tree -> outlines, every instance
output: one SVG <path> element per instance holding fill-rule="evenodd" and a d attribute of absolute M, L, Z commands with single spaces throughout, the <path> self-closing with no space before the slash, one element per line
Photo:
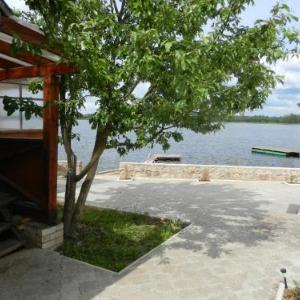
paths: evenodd
<path fill-rule="evenodd" d="M 181 141 L 180 128 L 187 128 L 204 133 L 219 129 L 224 119 L 233 114 L 255 109 L 262 106 L 280 78 L 272 71 L 272 65 L 278 61 L 296 53 L 299 40 L 298 33 L 288 28 L 288 23 L 295 19 L 287 5 L 275 5 L 267 20 L 259 20 L 251 27 L 242 25 L 240 15 L 249 5 L 253 5 L 254 0 L 121 0 L 26 0 L 32 11 L 24 16 L 38 23 L 49 39 L 49 47 L 60 49 L 62 60 L 76 65 L 78 73 L 71 76 L 63 76 L 62 81 L 60 116 L 61 134 L 68 161 L 68 171 L 65 197 L 64 214 L 65 237 L 72 236 L 95 175 L 100 157 L 107 148 L 116 148 L 121 155 L 144 146 L 159 143 L 166 150 L 169 146 L 169 140 Z M 90 161 L 79 174 L 75 174 L 77 157 L 72 146 L 73 130 L 89 95 L 95 100 L 95 111 L 88 120 L 95 131 L 95 142 Z M 138 95 L 135 90 L 143 84 L 145 88 L 144 95 Z M 76 188 L 80 183 L 80 192 L 76 197 Z"/>

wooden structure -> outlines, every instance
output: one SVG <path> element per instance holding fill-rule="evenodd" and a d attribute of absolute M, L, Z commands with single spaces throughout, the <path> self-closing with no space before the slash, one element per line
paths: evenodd
<path fill-rule="evenodd" d="M 57 165 L 58 125 L 58 110 L 54 105 L 50 105 L 44 110 L 43 119 L 43 130 L 0 130 L 0 192 L 13 194 L 17 196 L 19 200 L 17 208 L 21 212 L 28 213 L 36 219 L 46 223 L 56 223 Z M 38 77 L 44 80 L 44 103 L 59 100 L 59 75 L 74 73 L 74 68 L 70 65 L 59 63 L 60 59 L 56 50 L 52 52 L 48 49 L 42 50 L 41 54 L 37 55 L 27 52 L 15 54 L 11 51 L 13 37 L 16 36 L 26 42 L 37 46 L 45 45 L 47 41 L 44 35 L 39 29 L 32 25 L 19 20 L 13 16 L 11 10 L 4 1 L 0 0 L 0 82 Z"/>
<path fill-rule="evenodd" d="M 150 158 L 145 161 L 147 163 L 165 163 L 169 162 L 170 163 L 179 162 L 181 161 L 181 157 L 178 155 L 173 155 L 159 154 L 155 154 L 150 157 Z"/>
<path fill-rule="evenodd" d="M 252 152 L 255 153 L 265 154 L 278 156 L 291 157 L 298 157 L 299 159 L 299 152 L 293 150 L 281 148 L 277 148 L 261 146 L 254 146 L 256 147 L 252 147 Z"/>

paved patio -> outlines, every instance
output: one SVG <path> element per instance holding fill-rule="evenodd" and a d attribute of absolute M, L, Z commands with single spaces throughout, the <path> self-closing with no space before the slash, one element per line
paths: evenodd
<path fill-rule="evenodd" d="M 152 215 L 183 219 L 192 223 L 181 232 L 128 268 L 118 274 L 77 262 L 52 252 L 37 250 L 22 251 L 0 261 L 0 295 L 5 295 L 4 299 L 102 299 L 107 300 L 120 299 L 124 300 L 145 299 L 223 299 L 264 300 L 273 299 L 281 277 L 279 269 L 285 266 L 288 270 L 289 283 L 293 279 L 300 280 L 300 215 L 286 214 L 289 204 L 300 204 L 300 186 L 273 182 L 220 182 L 201 183 L 193 181 L 167 181 L 155 180 L 119 181 L 113 178 L 97 177 L 89 197 L 89 203 L 100 207 L 115 208 L 128 211 L 145 212 Z"/>

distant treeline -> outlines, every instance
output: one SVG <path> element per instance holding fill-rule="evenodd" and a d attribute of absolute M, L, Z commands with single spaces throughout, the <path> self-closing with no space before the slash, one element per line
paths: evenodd
<path fill-rule="evenodd" d="M 292 124 L 300 124 L 300 115 L 294 114 L 289 114 L 291 115 L 279 116 L 281 117 L 261 116 L 233 116 L 228 119 L 227 122 L 240 122 L 259 123 L 273 123 Z"/>
<path fill-rule="evenodd" d="M 78 119 L 89 119 L 92 115 L 93 114 L 84 114 Z"/>
<path fill-rule="evenodd" d="M 233 116 L 227 119 L 226 122 L 231 122 L 236 123 L 234 122 L 240 123 L 244 122 L 249 123 L 272 123 L 293 124 L 300 124 L 300 115 L 294 114 L 291 114 L 287 115 L 278 117 L 264 116 L 238 116 Z M 89 114 L 85 114 L 87 115 L 83 115 L 80 119 L 88 119 L 92 116 Z"/>

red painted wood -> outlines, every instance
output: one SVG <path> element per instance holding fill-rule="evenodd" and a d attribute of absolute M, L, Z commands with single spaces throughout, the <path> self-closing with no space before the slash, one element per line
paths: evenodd
<path fill-rule="evenodd" d="M 47 43 L 47 41 L 46 37 L 42 34 L 23 25 L 8 17 L 1 16 L 0 21 L 0 31 L 9 35 L 15 35 L 27 42 L 38 45 L 42 45 Z"/>
<path fill-rule="evenodd" d="M 6 60 L 2 58 L 0 58 L 0 68 L 5 69 L 20 67 L 22 66 L 20 65 L 19 65 L 16 63 Z"/>
<path fill-rule="evenodd" d="M 22 199 L 36 203 L 43 211 L 47 212 L 47 196 L 48 192 L 43 184 L 45 176 L 45 172 L 43 162 L 44 153 L 43 146 L 43 139 L 18 138 L 4 137 L 4 136 L 0 138 L 0 187 L 3 187 L 3 183 L 7 188 L 11 188 L 15 192 L 22 195 Z M 43 218 L 46 220 L 46 213 Z"/>
<path fill-rule="evenodd" d="M 44 102 L 46 106 L 44 110 L 44 121 L 43 134 L 44 144 L 45 174 L 47 174 L 46 183 L 46 187 L 48 191 L 48 207 L 49 221 L 53 220 L 54 221 L 56 220 L 57 198 L 57 163 L 58 141 L 58 109 L 54 102 L 59 100 L 59 85 L 58 80 L 56 76 L 50 73 L 49 73 L 44 76 Z"/>
<path fill-rule="evenodd" d="M 43 131 L 41 130 L 29 129 L 31 130 L 4 130 L 6 131 L 0 130 L 0 139 L 16 139 L 20 140 L 24 139 L 35 140 L 42 140 L 43 138 Z"/>
<path fill-rule="evenodd" d="M 44 171 L 43 164 L 43 155 L 42 142 L 40 147 L 34 148 L 23 153 L 14 153 L 14 150 L 11 151 L 11 157 L 8 159 L 0 159 L 1 163 L 0 168 L 0 182 L 11 188 L 22 195 L 25 200 L 30 201 L 38 205 L 43 211 L 47 212 L 47 191 L 45 191 L 43 184 Z M 2 143 L 13 145 L 14 143 L 19 145 L 19 149 L 26 150 L 26 146 L 31 145 L 35 145 L 35 141 L 23 140 L 21 144 L 20 141 L 12 140 L 7 141 L 1 140 L 0 143 L 0 158 L 4 156 L 1 150 Z M 44 217 L 46 220 L 46 213 Z"/>
<path fill-rule="evenodd" d="M 28 27 L 23 25 L 8 17 L 1 16 L 0 21 L 0 31 L 11 36 L 16 36 L 28 43 L 39 46 L 43 46 L 43 49 L 45 49 L 53 53 L 58 54 L 59 54 L 59 51 L 55 49 L 51 49 L 48 45 L 48 41 L 45 35 Z"/>
<path fill-rule="evenodd" d="M 8 43 L 1 40 L 0 41 L 0 53 L 16 58 L 30 64 L 35 65 L 44 65 L 49 63 L 53 63 L 54 62 L 50 60 L 41 56 L 35 55 L 32 54 L 28 52 L 20 53 L 13 53 L 11 49 L 11 44 Z"/>
<path fill-rule="evenodd" d="M 2 80 L 15 79 L 27 78 L 38 77 L 43 77 L 47 75 L 48 74 L 60 75 L 65 74 L 70 74 L 75 72 L 75 68 L 72 66 L 68 64 L 55 64 L 51 63 L 43 66 L 23 67 L 14 68 L 0 71 L 0 81 Z"/>
<path fill-rule="evenodd" d="M 44 101 L 46 105 L 44 112 L 42 131 L 0 131 L 0 158 L 2 157 L 0 164 L 0 183 L 8 185 L 10 189 L 16 190 L 29 200 L 36 203 L 42 210 L 41 216 L 43 217 L 45 222 L 56 222 L 57 194 L 57 158 L 58 136 L 58 108 L 54 105 L 49 105 L 59 99 L 59 83 L 56 75 L 69 74 L 76 72 L 75 68 L 68 64 L 56 64 L 52 61 L 39 55 L 35 55 L 29 52 L 21 53 L 12 53 L 10 44 L 4 41 L 0 40 L 0 53 L 15 58 L 32 65 L 28 67 L 19 67 L 17 63 L 10 62 L 5 59 L 0 59 L 0 68 L 5 69 L 0 71 L 0 80 L 19 79 L 37 77 L 43 77 L 44 81 Z M 12 19 L 2 16 L 0 18 L 0 32 L 13 36 L 18 36 L 24 41 L 33 44 L 42 46 L 47 50 L 47 41 L 44 35 L 18 23 Z M 14 156 L 14 160 L 5 159 L 11 151 Z M 36 146 L 32 148 L 27 148 L 32 144 Z M 48 220 L 44 219 L 47 211 Z M 58 51 L 52 51 L 54 54 Z"/>

